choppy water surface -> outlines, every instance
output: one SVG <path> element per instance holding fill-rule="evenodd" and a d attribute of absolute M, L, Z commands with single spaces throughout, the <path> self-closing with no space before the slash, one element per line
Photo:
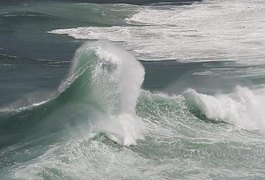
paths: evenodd
<path fill-rule="evenodd" d="M 265 112 L 265 56 L 264 52 L 265 12 L 264 2 L 260 0 L 207 0 L 203 1 L 147 1 L 103 2 L 52 1 L 36 1 L 0 2 L 0 179 L 263 179 L 265 175 Z"/>

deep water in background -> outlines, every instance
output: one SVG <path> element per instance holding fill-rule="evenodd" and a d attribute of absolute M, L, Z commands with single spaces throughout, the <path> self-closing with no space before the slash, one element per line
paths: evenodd
<path fill-rule="evenodd" d="M 98 1 L 94 4 L 89 1 L 60 0 L 46 1 L 34 1 L 0 1 L 0 179 L 232 179 L 263 179 L 265 175 L 264 161 L 265 139 L 264 99 L 265 95 L 264 30 L 264 2 L 257 0 L 174 1 L 138 0 L 126 1 Z"/>

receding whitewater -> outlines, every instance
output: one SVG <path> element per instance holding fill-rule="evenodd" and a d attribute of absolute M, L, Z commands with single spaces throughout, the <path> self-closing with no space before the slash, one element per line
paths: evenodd
<path fill-rule="evenodd" d="M 0 2 L 0 179 L 67 179 L 71 180 L 106 179 L 265 179 L 265 77 L 265 56 L 264 52 L 265 10 L 263 1 L 233 0 L 162 2 L 128 1 L 124 4 L 96 4 L 80 2 L 48 1 L 25 1 L 18 2 Z"/>

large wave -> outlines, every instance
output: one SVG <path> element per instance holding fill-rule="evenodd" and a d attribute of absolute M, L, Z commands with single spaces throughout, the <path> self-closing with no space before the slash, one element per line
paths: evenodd
<path fill-rule="evenodd" d="M 35 138 L 47 134 L 56 133 L 70 127 L 76 127 L 80 128 L 84 131 L 91 131 L 94 133 L 103 133 L 108 137 L 118 143 L 124 145 L 129 145 L 136 144 L 136 139 L 143 139 L 144 127 L 142 122 L 137 118 L 135 109 L 140 91 L 141 85 L 144 79 L 144 68 L 132 55 L 107 41 L 100 41 L 96 42 L 88 42 L 83 45 L 76 51 L 68 76 L 61 84 L 53 97 L 40 103 L 34 103 L 30 106 L 15 108 L 5 108 L 1 110 L 0 118 L 1 140 L 0 146 L 26 138 Z"/>

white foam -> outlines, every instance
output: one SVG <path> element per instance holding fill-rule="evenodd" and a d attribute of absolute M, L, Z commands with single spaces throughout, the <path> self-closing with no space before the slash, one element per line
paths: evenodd
<path fill-rule="evenodd" d="M 237 86 L 234 93 L 228 94 L 221 94 L 213 96 L 199 93 L 192 89 L 189 89 L 183 93 L 189 104 L 197 109 L 208 118 L 212 120 L 220 121 L 224 121 L 238 126 L 247 129 L 252 129 L 259 130 L 265 133 L 265 110 L 264 112 L 265 104 L 265 89 L 253 90 L 243 87 Z"/>
<path fill-rule="evenodd" d="M 131 17 L 126 19 L 128 25 L 124 26 L 100 27 L 83 27 L 50 31 L 50 33 L 61 34 L 65 34 L 78 39 L 108 39 L 112 41 L 121 41 L 126 43 L 122 44 L 128 49 L 134 51 L 137 56 L 142 59 L 177 59 L 197 61 L 206 60 L 215 60 L 222 59 L 236 60 L 248 62 L 255 60 L 254 62 L 263 61 L 265 56 L 264 48 L 265 36 L 263 32 L 265 31 L 265 18 L 264 14 L 265 10 L 264 1 L 257 0 L 249 2 L 249 0 L 237 1 L 217 0 L 219 1 L 205 1 L 188 6 L 162 6 L 164 8 L 148 6 L 139 8 L 137 13 Z M 137 24 L 136 27 L 131 25 Z"/>
<path fill-rule="evenodd" d="M 17 163 L 18 166 L 14 167 L 10 173 L 11 178 L 14 179 L 41 180 L 45 178 L 52 179 L 79 179 L 83 180 L 88 179 L 106 179 L 106 177 L 110 179 L 119 179 L 122 173 L 126 172 L 132 176 L 142 176 L 142 169 L 145 169 L 147 164 L 144 158 L 143 158 L 136 153 L 127 148 L 124 148 L 120 150 L 107 144 L 97 141 L 88 141 L 82 137 L 65 143 L 56 144 L 50 147 L 49 150 L 42 155 L 26 163 Z M 134 166 L 137 164 L 138 169 L 128 168 L 130 166 Z"/>

